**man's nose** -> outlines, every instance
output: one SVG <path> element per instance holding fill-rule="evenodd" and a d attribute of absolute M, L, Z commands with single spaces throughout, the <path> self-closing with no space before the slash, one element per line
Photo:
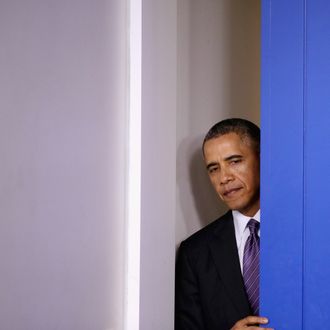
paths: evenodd
<path fill-rule="evenodd" d="M 233 178 L 232 174 L 230 170 L 226 168 L 223 168 L 220 172 L 220 184 L 226 184 L 232 180 Z"/>

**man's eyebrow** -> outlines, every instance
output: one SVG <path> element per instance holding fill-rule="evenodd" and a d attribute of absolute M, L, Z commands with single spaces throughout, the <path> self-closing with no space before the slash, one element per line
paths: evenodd
<path fill-rule="evenodd" d="M 218 163 L 216 162 L 213 162 L 209 163 L 206 167 L 206 169 L 208 169 L 214 166 L 218 166 Z"/>
<path fill-rule="evenodd" d="M 224 159 L 226 161 L 230 161 L 234 159 L 239 159 L 243 158 L 243 156 L 238 154 L 237 155 L 233 155 L 229 156 Z"/>
<path fill-rule="evenodd" d="M 236 159 L 242 159 L 243 157 L 242 155 L 238 154 L 233 154 L 235 155 L 231 155 L 225 158 L 224 157 L 224 161 L 228 161 L 226 162 Z M 208 164 L 207 163 L 206 169 L 209 169 L 211 167 L 220 165 L 217 163 L 219 162 L 212 162 Z"/>

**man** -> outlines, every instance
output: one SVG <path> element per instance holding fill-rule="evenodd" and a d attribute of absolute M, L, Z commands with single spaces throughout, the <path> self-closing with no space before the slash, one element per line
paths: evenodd
<path fill-rule="evenodd" d="M 259 245 L 260 199 L 260 129 L 254 124 L 244 119 L 228 119 L 218 123 L 211 128 L 205 137 L 203 144 L 203 153 L 207 171 L 212 184 L 217 193 L 230 210 L 223 216 L 182 242 L 178 254 L 176 273 L 176 295 L 175 330 L 221 330 L 260 329 L 262 324 L 267 324 L 268 320 L 259 316 Z"/>

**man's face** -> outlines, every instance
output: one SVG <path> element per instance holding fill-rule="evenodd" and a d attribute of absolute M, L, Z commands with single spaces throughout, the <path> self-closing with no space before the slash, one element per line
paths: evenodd
<path fill-rule="evenodd" d="M 204 145 L 204 158 L 210 179 L 212 184 L 219 196 L 230 209 L 239 211 L 244 215 L 253 217 L 260 207 L 260 199 L 259 195 L 260 187 L 260 176 L 259 155 L 257 155 L 249 138 L 241 138 L 237 133 L 229 133 L 206 141 Z"/>

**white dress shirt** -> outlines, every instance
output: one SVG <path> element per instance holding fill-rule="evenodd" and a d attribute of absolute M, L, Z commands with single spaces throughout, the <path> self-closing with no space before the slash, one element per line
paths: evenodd
<path fill-rule="evenodd" d="M 238 211 L 234 210 L 232 212 L 235 230 L 236 241 L 237 245 L 240 264 L 241 270 L 243 274 L 243 260 L 244 250 L 245 244 L 250 234 L 250 231 L 247 225 L 250 219 L 254 219 L 260 223 L 260 209 L 253 217 L 249 217 L 242 214 Z M 258 232 L 259 238 L 260 236 L 260 228 Z"/>

